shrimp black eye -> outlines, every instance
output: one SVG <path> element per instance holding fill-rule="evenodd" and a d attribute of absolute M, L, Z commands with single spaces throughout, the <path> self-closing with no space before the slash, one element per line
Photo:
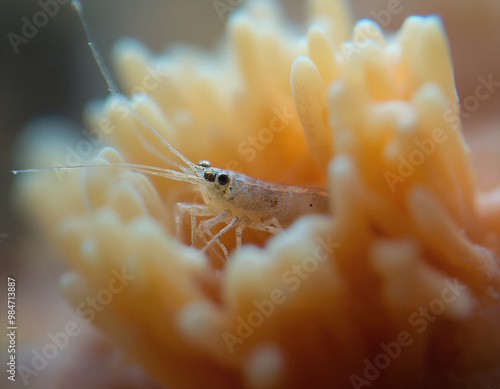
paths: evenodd
<path fill-rule="evenodd" d="M 223 173 L 218 176 L 218 183 L 223 186 L 228 184 L 229 183 L 229 179 L 228 175 Z"/>
<path fill-rule="evenodd" d="M 215 181 L 216 175 L 211 171 L 206 171 L 204 174 L 204 178 L 206 181 L 213 182 Z"/>

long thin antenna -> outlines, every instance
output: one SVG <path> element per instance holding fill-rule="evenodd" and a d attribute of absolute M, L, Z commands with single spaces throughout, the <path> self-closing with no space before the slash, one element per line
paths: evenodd
<path fill-rule="evenodd" d="M 109 92 L 113 95 L 121 95 L 120 91 L 117 85 L 114 81 L 104 61 L 96 47 L 95 42 L 93 38 L 85 18 L 83 12 L 81 4 L 79 0 L 73 0 L 72 3 L 77 12 L 84 30 L 91 50 L 95 60 L 108 86 Z"/>
<path fill-rule="evenodd" d="M 11 172 L 16 175 L 23 173 L 41 172 L 46 171 L 63 170 L 61 171 L 91 168 L 122 168 L 140 173 L 168 178 L 173 180 L 194 183 L 194 182 L 199 183 L 204 181 L 201 178 L 181 172 L 173 171 L 175 170 L 154 167 L 140 164 L 126 163 L 111 163 L 109 164 L 81 165 L 77 166 L 60 166 L 49 168 L 26 169 L 22 170 L 12 170 Z"/>
<path fill-rule="evenodd" d="M 99 68 L 103 77 L 107 83 L 109 92 L 118 99 L 127 101 L 114 81 L 104 61 L 101 56 L 93 39 L 84 16 L 81 4 L 79 0 L 72 0 L 72 4 L 77 12 L 83 27 L 88 43 L 97 65 Z M 130 107 L 133 114 L 141 123 L 151 130 L 156 137 L 175 155 L 181 159 L 185 163 L 193 169 L 196 165 L 190 161 L 181 153 L 177 150 L 167 141 L 157 131 L 146 119 L 131 107 Z"/>

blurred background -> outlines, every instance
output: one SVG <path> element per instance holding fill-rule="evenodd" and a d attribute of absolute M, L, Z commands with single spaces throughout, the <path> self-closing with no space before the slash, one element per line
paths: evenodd
<path fill-rule="evenodd" d="M 30 363 L 33 349 L 47 344 L 47 333 L 56 331 L 69 320 L 78 319 L 72 309 L 58 292 L 57 280 L 66 269 L 61 259 L 44 244 L 19 210 L 13 207 L 11 188 L 15 177 L 8 171 L 21 167 L 22 146 L 19 141 L 23 129 L 30 121 L 45 115 L 61 115 L 76 134 L 82 129 L 81 114 L 86 104 L 93 99 L 107 97 L 107 87 L 93 59 L 76 13 L 70 4 L 58 4 L 58 9 L 28 42 L 19 44 L 16 52 L 10 41 L 14 34 L 20 35 L 26 17 L 30 21 L 47 1 L 1 0 L 0 5 L 0 275 L 0 290 L 5 291 L 7 274 L 17 278 L 17 317 L 19 324 L 18 351 L 21 358 Z M 221 21 L 215 9 L 213 0 L 82 0 L 84 12 L 97 45 L 107 64 L 111 63 L 109 56 L 112 46 L 120 37 L 131 36 L 143 41 L 156 53 L 173 43 L 185 43 L 209 49 L 223 35 L 227 18 Z M 393 31 L 399 28 L 405 17 L 411 14 L 438 14 L 442 16 L 450 39 L 458 92 L 462 100 L 473 94 L 480 76 L 500 82 L 500 2 L 496 0 L 399 0 L 401 12 L 393 14 L 386 30 Z M 86 324 L 82 324 L 85 334 L 72 343 L 44 370 L 30 379 L 30 388 L 154 387 L 137 368 L 123 363 L 110 344 Z M 464 120 L 465 136 L 471 147 L 471 159 L 477 171 L 478 186 L 484 190 L 493 189 L 500 181 L 500 87 Z M 377 14 L 396 0 L 351 0 L 351 6 L 355 20 Z M 283 0 L 288 17 L 304 32 L 306 4 L 304 0 Z M 25 386 L 18 382 L 12 386 L 3 371 L 1 387 Z M 2 366 L 7 358 L 3 338 L 0 351 Z M 6 310 L 5 299 L 1 297 L 0 310 L 2 319 Z M 90 371 L 97 374 L 91 378 L 86 374 Z M 78 381 L 83 375 L 87 381 Z"/>

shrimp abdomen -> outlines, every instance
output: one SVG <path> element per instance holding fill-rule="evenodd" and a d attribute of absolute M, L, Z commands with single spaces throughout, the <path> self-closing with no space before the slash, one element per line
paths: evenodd
<path fill-rule="evenodd" d="M 315 189 L 279 184 L 271 183 L 253 178 L 239 173 L 235 173 L 235 178 L 226 192 L 223 200 L 235 216 L 246 217 L 252 221 L 261 222 L 275 217 L 281 224 L 285 225 L 289 224 L 302 215 L 314 213 L 328 213 L 329 209 L 329 197 L 327 192 Z"/>

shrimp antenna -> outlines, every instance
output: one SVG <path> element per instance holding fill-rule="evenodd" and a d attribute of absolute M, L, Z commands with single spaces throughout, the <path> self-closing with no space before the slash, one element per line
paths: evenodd
<path fill-rule="evenodd" d="M 22 170 L 12 170 L 11 172 L 15 175 L 22 173 L 27 173 L 48 171 L 61 170 L 65 171 L 68 170 L 74 170 L 86 168 L 122 168 L 140 173 L 168 178 L 173 180 L 194 183 L 204 182 L 201 178 L 181 172 L 169 169 L 159 168 L 140 164 L 126 163 L 112 163 L 107 164 L 82 165 L 74 166 L 61 166 L 49 168 L 26 169 Z"/>
<path fill-rule="evenodd" d="M 89 46 L 99 69 L 108 86 L 108 89 L 111 94 L 121 100 L 124 96 L 113 79 L 110 72 L 98 50 L 94 40 L 93 39 L 89 28 L 83 13 L 81 2 L 78 0 L 72 0 L 72 4 L 77 12 L 84 30 Z M 172 153 L 181 159 L 184 163 L 192 168 L 196 166 L 177 150 L 167 141 L 157 131 L 145 118 L 132 108 L 131 110 L 134 116 L 154 134 Z"/>

